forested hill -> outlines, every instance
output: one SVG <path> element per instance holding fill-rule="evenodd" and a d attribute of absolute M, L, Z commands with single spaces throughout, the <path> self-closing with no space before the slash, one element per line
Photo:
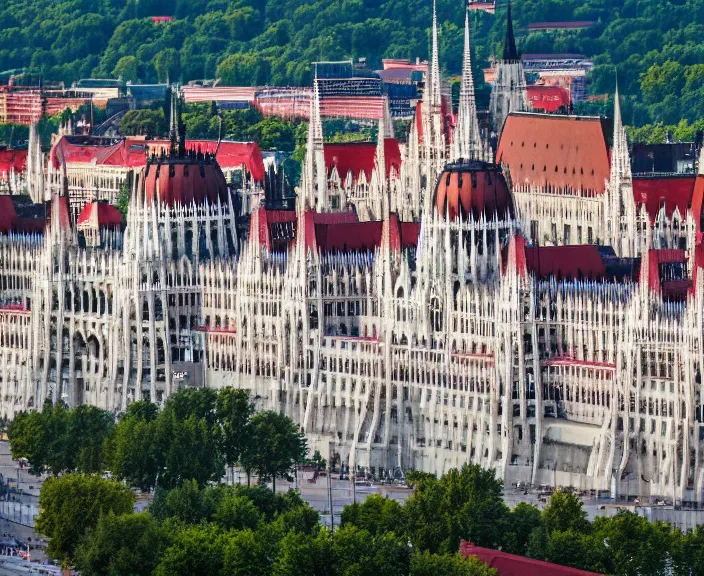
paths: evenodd
<path fill-rule="evenodd" d="M 0 5 L 0 71 L 19 69 L 43 73 L 45 79 L 69 82 L 85 77 L 115 77 L 146 82 L 221 77 L 225 83 L 295 85 L 311 83 L 311 61 L 365 57 L 371 66 L 379 65 L 382 57 L 427 57 L 432 0 L 1 0 Z M 680 118 L 699 119 L 704 106 L 704 0 L 514 0 L 513 11 L 522 52 L 580 53 L 594 58 L 597 65 L 593 74 L 592 93 L 612 92 L 617 69 L 621 92 L 634 97 L 626 119 L 635 124 L 657 121 L 676 123 Z M 437 0 L 441 28 L 441 65 L 453 74 L 460 70 L 464 0 Z M 477 72 L 500 47 L 504 31 L 505 3 L 500 3 L 495 16 L 483 13 L 473 14 L 473 35 Z M 526 25 L 534 21 L 593 20 L 597 23 L 585 30 L 526 34 Z M 175 16 L 171 23 L 154 24 L 149 16 Z"/>

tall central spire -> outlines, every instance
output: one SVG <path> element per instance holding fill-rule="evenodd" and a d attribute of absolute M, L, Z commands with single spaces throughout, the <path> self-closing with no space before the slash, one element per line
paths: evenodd
<path fill-rule="evenodd" d="M 511 2 L 509 0 L 508 4 L 507 15 L 506 35 L 505 39 L 503 56 L 503 60 L 518 60 L 519 56 L 517 51 L 514 33 L 512 19 Z"/>
<path fill-rule="evenodd" d="M 441 106 L 441 86 L 439 60 L 438 35 L 437 19 L 436 0 L 433 0 L 433 7 L 432 40 L 431 71 L 430 84 L 431 94 L 430 103 L 431 107 L 437 107 Z"/>
<path fill-rule="evenodd" d="M 482 144 L 477 115 L 471 58 L 469 11 L 466 9 L 465 16 L 464 49 L 463 56 L 463 63 L 458 112 L 457 131 L 455 138 L 454 155 L 456 160 L 460 158 L 478 160 L 483 158 Z"/>

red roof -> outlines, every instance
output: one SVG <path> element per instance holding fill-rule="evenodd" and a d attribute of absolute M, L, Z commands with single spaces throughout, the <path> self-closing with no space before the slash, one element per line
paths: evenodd
<path fill-rule="evenodd" d="M 340 144 L 324 144 L 324 153 L 326 169 L 330 171 L 335 165 L 341 180 L 345 180 L 349 172 L 353 173 L 351 178 L 356 182 L 362 171 L 369 182 L 376 161 L 376 143 L 342 143 Z M 389 177 L 392 169 L 398 174 L 401 168 L 401 155 L 397 139 L 386 138 L 384 142 L 385 158 L 387 177 Z"/>
<path fill-rule="evenodd" d="M 0 195 L 0 232 L 7 234 L 8 233 L 14 230 L 18 220 L 12 199 L 12 197 L 8 195 Z"/>
<path fill-rule="evenodd" d="M 597 245 L 574 245 L 570 246 L 526 247 L 525 254 L 528 270 L 542 278 L 553 277 L 561 279 L 587 279 L 598 280 L 606 277 L 606 268 L 599 251 Z"/>
<path fill-rule="evenodd" d="M 536 22 L 528 24 L 529 31 L 549 30 L 560 29 L 580 29 L 587 28 L 595 24 L 595 21 L 586 21 L 568 21 L 546 22 Z"/>
<path fill-rule="evenodd" d="M 596 573 L 590 572 L 511 554 L 491 549 L 479 547 L 467 542 L 462 541 L 460 545 L 460 554 L 464 556 L 475 556 L 480 560 L 486 563 L 497 571 L 499 576 L 600 576 Z"/>
<path fill-rule="evenodd" d="M 497 162 L 509 165 L 512 182 L 517 186 L 523 184 L 564 188 L 587 195 L 600 194 L 605 191 L 605 181 L 609 179 L 610 171 L 609 151 L 601 120 L 595 117 L 585 117 L 522 113 L 510 113 L 506 120 L 497 151 Z"/>
<path fill-rule="evenodd" d="M 148 148 L 144 140 L 134 139 L 125 139 L 113 144 L 102 144 L 100 140 L 95 139 L 63 136 L 52 148 L 51 157 L 54 167 L 58 169 L 62 163 L 93 163 L 97 165 L 133 168 L 144 166 L 146 162 Z"/>
<path fill-rule="evenodd" d="M 354 212 L 320 213 L 310 211 L 305 214 L 307 248 L 324 252 L 367 251 L 376 248 L 381 242 L 383 226 L 383 221 L 359 222 Z M 295 228 L 297 217 L 295 211 L 266 210 L 262 206 L 259 210 L 259 242 L 267 249 L 286 249 L 287 245 L 295 240 L 297 232 Z M 390 241 L 392 249 L 397 250 L 416 246 L 420 230 L 420 224 L 399 222 L 397 215 L 392 214 L 389 221 L 390 231 Z M 288 224 L 292 226 L 290 232 L 274 231 L 279 224 Z"/>
<path fill-rule="evenodd" d="M 79 225 L 85 223 L 94 227 L 119 227 L 122 223 L 122 214 L 117 208 L 105 202 L 92 202 L 84 206 L 79 215 L 77 221 Z"/>
<path fill-rule="evenodd" d="M 688 278 L 678 279 L 661 279 L 660 274 L 660 265 L 665 264 L 673 264 L 686 263 L 686 259 L 684 250 L 678 249 L 650 249 L 647 256 L 649 261 L 647 282 L 651 290 L 662 294 L 664 299 L 681 301 L 686 299 L 687 293 L 690 286 L 690 281 Z M 641 282 L 647 279 L 641 278 Z"/>
<path fill-rule="evenodd" d="M 529 85 L 526 89 L 528 98 L 534 111 L 555 112 L 564 107 L 565 109 L 569 108 L 570 102 L 570 95 L 569 90 L 561 86 Z"/>
<path fill-rule="evenodd" d="M 240 142 L 222 141 L 218 150 L 217 147 L 217 141 L 207 140 L 187 140 L 186 145 L 186 149 L 213 154 L 217 148 L 216 160 L 222 169 L 245 167 L 254 180 L 260 182 L 264 180 L 265 172 L 263 160 L 261 151 L 257 143 L 251 142 Z"/>
<path fill-rule="evenodd" d="M 167 159 L 148 164 L 144 181 L 144 188 L 147 201 L 151 202 L 158 198 L 162 202 L 168 205 L 186 205 L 192 202 L 201 203 L 207 201 L 214 205 L 219 200 L 224 203 L 228 202 L 228 187 L 221 169 L 215 162 L 185 158 Z"/>
<path fill-rule="evenodd" d="M 25 171 L 27 159 L 27 150 L 16 150 L 0 150 L 0 179 L 7 179 L 11 170 L 18 174 Z"/>
<path fill-rule="evenodd" d="M 102 145 L 99 140 L 62 137 L 53 147 L 51 157 L 55 167 L 59 167 L 62 161 L 68 163 L 93 163 L 97 165 L 133 168 L 144 166 L 149 153 L 168 152 L 168 141 L 148 141 L 141 139 L 124 139 L 114 144 Z M 221 142 L 216 159 L 222 168 L 232 168 L 244 166 L 257 183 L 263 181 L 265 172 L 261 151 L 257 143 Z M 218 142 L 210 140 L 188 140 L 185 147 L 189 150 L 214 153 Z"/>
<path fill-rule="evenodd" d="M 470 215 L 477 220 L 482 214 L 489 219 L 497 214 L 501 219 L 508 213 L 513 214 L 513 204 L 511 195 L 500 168 L 492 164 L 474 162 L 469 164 L 460 163 L 448 165 L 440 176 L 436 185 L 435 200 L 439 214 L 454 219 L 461 212 L 466 219 Z"/>
<path fill-rule="evenodd" d="M 633 191 L 635 203 L 638 208 L 643 204 L 653 224 L 663 204 L 668 218 L 670 218 L 677 207 L 682 218 L 686 217 L 688 208 L 692 205 L 696 176 L 679 176 L 668 178 L 633 178 Z M 699 214 L 695 214 L 695 218 L 699 228 Z M 699 212 L 702 207 L 699 203 Z"/>

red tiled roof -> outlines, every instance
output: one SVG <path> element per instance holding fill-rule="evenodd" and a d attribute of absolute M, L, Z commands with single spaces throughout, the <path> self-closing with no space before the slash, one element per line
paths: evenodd
<path fill-rule="evenodd" d="M 257 143 L 251 142 L 239 142 L 225 141 L 221 142 L 219 150 L 217 147 L 217 141 L 209 140 L 187 140 L 186 145 L 186 149 L 213 154 L 217 150 L 216 160 L 222 169 L 233 168 L 244 166 L 255 181 L 260 182 L 264 180 L 265 172 L 261 151 Z"/>
<path fill-rule="evenodd" d="M 506 120 L 497 151 L 497 163 L 508 164 L 514 186 L 523 184 L 564 188 L 587 195 L 600 194 L 605 191 L 605 182 L 610 176 L 609 150 L 600 118 L 521 113 L 510 113 Z"/>
<path fill-rule="evenodd" d="M 664 205 L 667 217 L 670 218 L 677 207 L 682 218 L 686 217 L 688 208 L 693 205 L 693 195 L 697 178 L 693 176 L 680 176 L 669 178 L 633 178 L 633 193 L 636 206 L 644 205 L 649 216 L 651 224 L 655 221 L 660 209 Z M 695 214 L 695 218 L 699 228 L 699 214 Z M 701 209 L 700 202 L 698 213 Z"/>
<path fill-rule="evenodd" d="M 470 165 L 454 164 L 448 165 L 438 179 L 435 192 L 435 201 L 438 212 L 443 218 L 446 214 L 450 219 L 454 219 L 461 212 L 466 219 L 471 214 L 476 220 L 483 214 L 488 220 L 497 215 L 501 218 L 508 213 L 513 213 L 513 205 L 512 198 L 502 172 L 495 165 L 479 164 Z"/>
<path fill-rule="evenodd" d="M 530 85 L 526 88 L 528 100 L 532 103 L 533 110 L 551 113 L 557 111 L 563 107 L 566 109 L 570 106 L 570 95 L 569 90 L 561 86 Z"/>
<path fill-rule="evenodd" d="M 307 248 L 324 252 L 367 251 L 376 248 L 381 242 L 383 226 L 383 221 L 359 222 L 355 213 L 351 212 L 327 213 L 318 213 L 310 211 L 305 214 Z M 261 245 L 270 250 L 284 247 L 272 236 L 272 225 L 286 223 L 294 223 L 293 233 L 289 240 L 289 244 L 295 241 L 297 231 L 295 227 L 297 216 L 294 211 L 265 210 L 262 206 L 259 210 L 259 240 Z M 396 250 L 416 246 L 421 224 L 400 222 L 396 214 L 392 214 L 389 221 L 391 249 Z"/>
<path fill-rule="evenodd" d="M 553 276 L 560 279 L 587 279 L 598 280 L 606 277 L 606 267 L 598 249 L 597 245 L 574 245 L 570 246 L 526 247 L 525 254 L 528 271 L 535 273 L 538 277 L 545 278 Z"/>
<path fill-rule="evenodd" d="M 341 224 L 333 225 L 319 224 L 315 225 L 315 230 L 317 245 L 322 252 L 340 252 L 373 250 L 380 244 L 383 224 L 380 220 L 350 224 Z"/>
<path fill-rule="evenodd" d="M 25 171 L 27 159 L 27 150 L 16 150 L 0 150 L 0 179 L 7 179 L 10 172 L 12 170 L 17 174 Z"/>
<path fill-rule="evenodd" d="M 420 223 L 412 222 L 400 222 L 401 236 L 401 245 L 403 248 L 416 247 L 417 245 L 420 232 Z"/>
<path fill-rule="evenodd" d="M 61 161 L 69 163 L 90 163 L 94 162 L 98 165 L 106 165 L 133 168 L 145 165 L 148 154 L 168 152 L 169 142 L 165 140 L 148 140 L 129 138 L 109 146 L 104 146 L 87 143 L 73 143 L 62 137 L 53 147 L 51 157 L 55 167 L 59 167 Z M 244 166 L 257 183 L 263 181 L 265 171 L 261 151 L 258 145 L 252 142 L 238 142 L 222 141 L 216 159 L 222 168 L 232 168 Z M 185 149 L 213 154 L 217 148 L 217 141 L 209 140 L 187 140 Z"/>
<path fill-rule="evenodd" d="M 69 141 L 66 137 L 61 137 L 53 147 L 51 153 L 51 159 L 54 167 L 58 169 L 62 163 L 93 163 L 97 165 L 133 168 L 144 166 L 146 162 L 148 148 L 144 140 L 134 139 L 125 139 L 111 145 L 100 145 L 89 143 L 77 143 Z"/>
<path fill-rule="evenodd" d="M 499 576 L 600 576 L 596 573 L 585 571 L 516 555 L 506 553 L 491 549 L 479 547 L 467 542 L 462 541 L 460 545 L 460 554 L 464 556 L 475 556 L 480 560 L 497 570 Z"/>
<path fill-rule="evenodd" d="M 144 184 L 147 201 L 152 202 L 157 198 L 162 202 L 170 206 L 175 204 L 186 205 L 192 202 L 201 203 L 207 199 L 211 204 L 216 204 L 219 198 L 222 203 L 228 203 L 228 187 L 221 169 L 216 163 L 191 161 L 185 159 L 181 161 L 177 159 L 172 162 L 160 160 L 147 166 Z"/>
<path fill-rule="evenodd" d="M 12 197 L 8 195 L 0 195 L 0 232 L 6 234 L 14 230 L 18 220 L 12 199 Z"/>
<path fill-rule="evenodd" d="M 376 163 L 376 143 L 342 143 L 340 144 L 324 144 L 324 153 L 326 169 L 329 171 L 335 166 L 342 181 L 346 179 L 349 172 L 353 173 L 352 177 L 355 182 L 363 171 L 368 182 Z M 401 168 L 401 155 L 397 139 L 386 138 L 384 142 L 385 158 L 387 177 L 391 174 L 392 169 L 398 174 Z"/>
<path fill-rule="evenodd" d="M 92 202 L 84 206 L 79 215 L 77 221 L 78 225 L 86 223 L 95 227 L 119 227 L 122 223 L 122 214 L 117 208 L 105 202 Z"/>
<path fill-rule="evenodd" d="M 691 204 L 693 216 L 697 226 L 697 233 L 696 244 L 702 244 L 702 234 L 703 234 L 701 218 L 702 214 L 702 204 L 704 200 L 704 175 L 698 175 L 695 180 L 695 183 L 693 191 Z"/>

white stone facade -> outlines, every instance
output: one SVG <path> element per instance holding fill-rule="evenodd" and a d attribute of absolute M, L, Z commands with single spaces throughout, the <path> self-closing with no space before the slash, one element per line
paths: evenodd
<path fill-rule="evenodd" d="M 80 247 L 65 198 L 54 190 L 50 225 L 44 236 L 0 236 L 0 414 L 5 417 L 63 399 L 70 407 L 86 402 L 118 413 L 139 398 L 161 403 L 183 386 L 235 387 L 249 390 L 258 407 L 279 410 L 293 418 L 324 457 L 377 472 L 417 469 L 440 473 L 469 462 L 496 469 L 503 481 L 566 485 L 624 495 L 655 495 L 701 502 L 704 495 L 704 418 L 701 377 L 704 363 L 704 250 L 659 250 L 650 226 L 644 224 L 639 241 L 628 214 L 600 199 L 564 207 L 541 190 L 518 190 L 506 213 L 462 212 L 453 218 L 435 204 L 435 182 L 450 154 L 479 161 L 486 152 L 471 121 L 454 149 L 439 125 L 438 92 L 432 89 L 418 130 L 413 130 L 400 175 L 387 182 L 382 144 L 366 200 L 381 226 L 381 238 L 371 249 L 345 251 L 320 242 L 314 220 L 329 212 L 330 185 L 322 156 L 322 137 L 316 125 L 310 131 L 292 239 L 282 250 L 269 251 L 263 209 L 253 206 L 247 237 L 238 234 L 232 202 L 169 204 L 148 197 L 140 181 L 134 185 L 124 237 L 117 248 Z M 593 236 L 619 246 L 608 262 L 619 274 L 583 275 L 565 254 L 572 274 L 544 273 L 523 215 L 539 198 L 534 214 L 549 209 L 576 229 L 594 226 Z M 421 222 L 417 242 L 400 241 L 401 220 Z M 624 187 L 625 169 L 618 169 L 611 180 Z M 607 198 L 619 198 L 613 183 Z"/>

